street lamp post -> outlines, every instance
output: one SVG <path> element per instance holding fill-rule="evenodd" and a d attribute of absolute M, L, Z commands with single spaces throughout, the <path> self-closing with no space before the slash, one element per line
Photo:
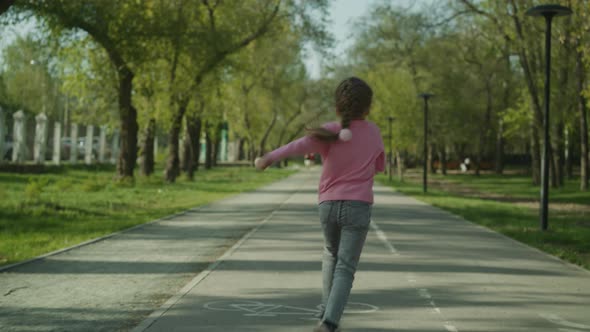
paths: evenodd
<path fill-rule="evenodd" d="M 423 165 L 423 192 L 426 193 L 427 191 L 427 179 L 428 169 L 427 165 L 428 161 L 427 159 L 428 153 L 428 114 L 428 99 L 435 95 L 426 92 L 419 94 L 419 97 L 423 98 L 424 102 L 424 145 L 423 160 L 424 158 Z"/>
<path fill-rule="evenodd" d="M 525 13 L 530 16 L 543 16 L 546 22 L 545 45 L 545 76 L 544 99 L 544 117 L 543 121 L 544 129 L 544 138 L 542 164 L 541 168 L 542 172 L 541 184 L 540 221 L 541 230 L 548 230 L 548 200 L 549 190 L 548 186 L 549 176 L 549 120 L 550 98 L 550 68 L 551 34 L 552 21 L 553 17 L 570 15 L 572 12 L 570 8 L 559 5 L 540 5 L 530 9 Z"/>
<path fill-rule="evenodd" d="M 389 152 L 388 163 L 389 170 L 388 168 L 389 176 L 389 182 L 392 182 L 392 163 L 393 159 L 392 154 L 392 123 L 394 118 L 391 116 L 388 117 L 389 125 Z"/>

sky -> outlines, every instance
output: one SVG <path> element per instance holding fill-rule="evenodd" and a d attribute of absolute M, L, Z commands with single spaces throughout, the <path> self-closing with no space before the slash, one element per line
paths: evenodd
<path fill-rule="evenodd" d="M 371 7 L 378 3 L 387 2 L 391 3 L 396 6 L 407 8 L 414 6 L 413 9 L 436 0 L 333 0 L 330 6 L 329 12 L 331 21 L 327 29 L 333 34 L 335 41 L 334 54 L 341 56 L 345 56 L 346 51 L 352 44 L 353 40 L 351 37 L 354 29 L 353 22 L 357 19 L 367 14 Z M 308 53 L 304 60 L 309 73 L 312 78 L 319 78 L 320 74 L 320 65 L 321 59 L 320 55 L 308 49 Z"/>

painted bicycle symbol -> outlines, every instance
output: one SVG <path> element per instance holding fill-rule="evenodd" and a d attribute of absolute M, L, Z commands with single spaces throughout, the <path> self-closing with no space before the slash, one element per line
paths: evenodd
<path fill-rule="evenodd" d="M 267 303 L 256 301 L 242 300 L 240 301 L 221 301 L 209 302 L 203 306 L 209 310 L 222 311 L 241 312 L 244 316 L 263 317 L 275 317 L 279 315 L 296 315 L 307 316 L 301 319 L 314 319 L 320 315 L 322 310 L 322 305 L 318 305 L 315 309 L 285 305 Z M 364 303 L 349 302 L 345 310 L 346 314 L 368 314 L 380 310 L 376 306 Z"/>

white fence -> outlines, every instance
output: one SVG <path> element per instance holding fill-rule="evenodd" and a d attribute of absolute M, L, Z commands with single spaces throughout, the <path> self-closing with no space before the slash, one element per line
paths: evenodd
<path fill-rule="evenodd" d="M 13 114 L 11 119 L 7 118 L 6 112 L 0 107 L 0 162 L 25 163 L 31 162 L 38 164 L 50 163 L 57 164 L 67 161 L 74 164 L 81 162 L 86 164 L 103 163 L 107 161 L 113 163 L 117 161 L 119 146 L 119 132 L 115 129 L 110 129 L 105 125 L 97 127 L 93 125 L 80 126 L 79 124 L 71 124 L 68 137 L 67 128 L 58 122 L 51 122 L 43 112 L 31 119 L 21 110 Z M 9 124 L 12 124 L 12 131 L 9 131 Z M 50 128 L 53 133 L 50 137 Z"/>

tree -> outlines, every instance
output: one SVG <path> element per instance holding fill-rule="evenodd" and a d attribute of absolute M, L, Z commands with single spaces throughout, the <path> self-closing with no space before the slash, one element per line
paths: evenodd
<path fill-rule="evenodd" d="M 193 93 L 199 89 L 207 74 L 213 71 L 230 55 L 237 52 L 267 32 L 279 12 L 280 2 L 266 2 L 259 7 L 244 3 L 236 4 L 223 3 L 219 1 L 203 1 L 195 15 L 194 20 L 183 18 L 181 22 L 195 22 L 198 26 L 182 25 L 185 31 L 176 31 L 181 37 L 172 36 L 171 40 L 174 54 L 171 64 L 170 81 L 172 87 L 176 79 L 179 61 L 186 61 L 188 72 L 192 77 L 190 85 L 179 92 L 171 93 L 171 100 L 170 105 L 174 108 L 172 120 L 172 125 L 169 136 L 169 154 L 166 169 L 166 181 L 174 182 L 179 173 L 178 141 L 182 122 Z M 178 6 L 178 17 L 182 18 L 184 14 L 192 12 Z M 243 15 L 240 20 L 232 19 L 239 15 Z M 234 24 L 239 21 L 244 22 L 242 26 Z M 194 38 L 194 34 L 201 37 L 200 39 Z"/>
<path fill-rule="evenodd" d="M 14 4 L 15 0 L 4 0 L 0 2 L 0 15 L 4 13 Z"/>
<path fill-rule="evenodd" d="M 575 14 L 574 15 L 572 25 L 576 28 L 571 37 L 575 50 L 575 65 L 577 105 L 579 121 L 580 141 L 580 189 L 584 191 L 588 190 L 590 170 L 589 156 L 590 152 L 588 134 L 589 136 L 588 115 L 588 99 L 590 95 L 590 86 L 588 83 L 588 72 L 590 72 L 590 39 L 588 36 L 590 33 L 590 27 L 587 23 L 590 18 L 590 1 L 586 0 L 573 0 L 568 2 Z"/>
<path fill-rule="evenodd" d="M 59 111 L 60 101 L 60 95 L 58 89 L 60 82 L 51 68 L 49 64 L 53 58 L 48 53 L 40 41 L 33 39 L 32 36 L 18 38 L 3 51 L 4 69 L 2 73 L 6 96 L 5 101 L 10 104 L 15 108 L 22 109 L 32 114 L 45 113 L 58 119 L 61 115 Z"/>
<path fill-rule="evenodd" d="M 154 13 L 152 8 L 153 2 L 149 1 L 142 2 L 130 1 L 107 2 L 98 0 L 80 2 L 61 0 L 52 1 L 30 0 L 16 2 L 15 7 L 22 12 L 30 11 L 45 19 L 50 30 L 57 35 L 68 32 L 68 38 L 76 38 L 78 31 L 82 30 L 92 37 L 94 41 L 104 49 L 117 75 L 118 89 L 118 107 L 120 122 L 120 134 L 121 140 L 120 153 L 117 165 L 117 172 L 119 177 L 132 177 L 136 161 L 137 151 L 137 110 L 132 104 L 132 96 L 134 72 L 133 67 L 142 62 L 147 40 L 156 35 L 156 31 L 151 29 L 154 18 Z"/>

